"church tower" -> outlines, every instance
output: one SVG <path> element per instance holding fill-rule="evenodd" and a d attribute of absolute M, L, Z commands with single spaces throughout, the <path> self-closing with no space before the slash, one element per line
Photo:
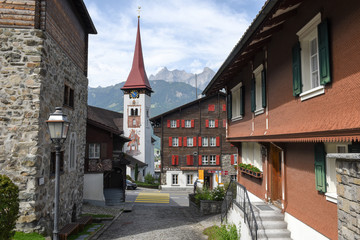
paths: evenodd
<path fill-rule="evenodd" d="M 141 168 L 139 167 L 139 180 L 148 173 L 154 174 L 154 155 L 152 141 L 152 127 L 149 120 L 150 114 L 152 88 L 151 87 L 146 74 L 143 58 L 140 33 L 140 15 L 138 18 L 137 34 L 136 38 L 135 49 L 132 66 L 130 73 L 125 84 L 121 89 L 124 93 L 123 125 L 124 136 L 128 137 L 132 140 L 124 145 L 124 152 L 130 155 L 140 161 L 147 164 L 147 167 Z M 134 169 L 132 169 L 131 176 L 134 177 Z"/>

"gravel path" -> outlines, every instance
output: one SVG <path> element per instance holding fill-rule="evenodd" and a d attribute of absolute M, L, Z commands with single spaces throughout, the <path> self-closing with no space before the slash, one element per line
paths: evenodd
<path fill-rule="evenodd" d="M 148 239 L 152 240 L 171 239 L 178 240 L 182 239 L 190 240 L 207 239 L 207 237 L 201 233 L 205 228 L 216 224 L 220 226 L 220 215 L 199 217 L 195 212 L 194 214 L 189 207 L 161 206 L 134 205 L 134 206 L 131 212 L 123 212 L 118 219 L 114 221 L 112 225 L 97 238 L 103 240 L 119 239 L 134 240 Z"/>

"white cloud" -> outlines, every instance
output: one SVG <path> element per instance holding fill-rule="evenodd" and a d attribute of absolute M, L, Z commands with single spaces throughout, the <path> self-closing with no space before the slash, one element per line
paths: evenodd
<path fill-rule="evenodd" d="M 140 23 L 141 27 L 141 34 L 144 59 L 147 75 L 154 74 L 165 65 L 168 69 L 177 69 L 192 72 L 199 72 L 205 67 L 209 67 L 216 71 L 221 65 L 240 38 L 256 14 L 250 7 L 243 7 L 245 2 L 252 3 L 251 7 L 259 10 L 263 2 L 242 0 L 235 3 L 230 0 L 223 1 L 197 0 L 179 0 L 165 1 L 161 0 L 137 1 L 115 0 L 111 1 L 85 0 L 88 9 L 98 31 L 97 35 L 90 36 L 89 45 L 89 85 L 92 87 L 113 85 L 126 80 L 131 68 L 136 35 L 137 19 L 137 14 L 136 10 L 138 5 L 142 6 Z"/>

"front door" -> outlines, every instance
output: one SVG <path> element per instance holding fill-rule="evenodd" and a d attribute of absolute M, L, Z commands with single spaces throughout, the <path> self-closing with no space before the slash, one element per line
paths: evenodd
<path fill-rule="evenodd" d="M 204 186 L 209 189 L 212 189 L 213 188 L 212 184 L 213 186 L 212 181 L 212 174 L 206 173 L 205 172 L 204 181 Z"/>
<path fill-rule="evenodd" d="M 281 161 L 281 150 L 275 146 L 271 144 L 270 151 L 270 184 L 271 182 L 270 189 L 270 195 L 272 203 L 276 206 L 280 208 L 281 208 L 282 190 Z"/>

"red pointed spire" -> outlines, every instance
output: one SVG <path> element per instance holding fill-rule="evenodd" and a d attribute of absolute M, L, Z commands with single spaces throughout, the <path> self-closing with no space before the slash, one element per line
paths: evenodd
<path fill-rule="evenodd" d="M 151 87 L 146 74 L 144 64 L 142 50 L 141 42 L 140 31 L 139 21 L 140 17 L 138 17 L 138 24 L 136 41 L 133 61 L 132 68 L 125 84 L 121 89 L 123 90 L 128 89 L 147 89 L 151 91 L 152 91 Z"/>

